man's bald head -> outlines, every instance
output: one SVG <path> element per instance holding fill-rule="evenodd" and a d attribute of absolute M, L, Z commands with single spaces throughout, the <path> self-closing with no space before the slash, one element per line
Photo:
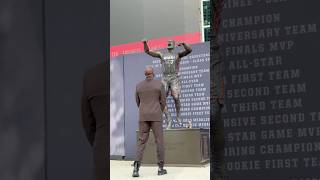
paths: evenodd
<path fill-rule="evenodd" d="M 153 79 L 154 75 L 154 72 L 152 67 L 150 66 L 146 66 L 145 71 L 145 75 L 146 79 L 150 80 Z"/>

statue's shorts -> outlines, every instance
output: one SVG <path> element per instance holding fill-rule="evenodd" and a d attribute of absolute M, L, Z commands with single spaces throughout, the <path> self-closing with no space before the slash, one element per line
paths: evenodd
<path fill-rule="evenodd" d="M 169 91 L 171 91 L 171 95 L 174 97 L 179 97 L 180 95 L 180 89 L 181 89 L 179 77 L 178 75 L 163 75 L 162 82 L 165 88 L 165 91 L 167 96 L 169 95 Z"/>

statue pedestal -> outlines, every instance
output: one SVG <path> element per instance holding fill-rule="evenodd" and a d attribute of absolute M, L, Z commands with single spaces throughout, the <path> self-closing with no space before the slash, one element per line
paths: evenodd
<path fill-rule="evenodd" d="M 165 166 L 202 166 L 209 163 L 210 146 L 209 133 L 209 129 L 175 129 L 165 130 L 164 128 L 164 134 L 165 156 Z M 154 141 L 153 131 L 150 131 L 149 138 L 146 148 L 145 148 L 142 165 L 157 165 L 156 145 Z M 138 129 L 136 133 L 138 141 Z"/>

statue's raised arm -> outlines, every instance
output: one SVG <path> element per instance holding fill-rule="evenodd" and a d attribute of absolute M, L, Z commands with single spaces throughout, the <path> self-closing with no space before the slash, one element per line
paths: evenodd
<path fill-rule="evenodd" d="M 151 56 L 154 57 L 159 58 L 163 57 L 162 56 L 160 52 L 151 51 L 149 48 L 148 43 L 147 45 L 147 40 L 145 39 L 143 40 L 142 41 L 144 45 L 144 49 L 145 53 L 146 53 Z"/>
<path fill-rule="evenodd" d="M 181 58 L 191 53 L 192 51 L 192 50 L 191 46 L 183 42 L 181 43 L 179 43 L 178 46 L 182 46 L 181 45 L 183 46 L 185 50 L 181 52 L 178 53 L 179 58 Z"/>

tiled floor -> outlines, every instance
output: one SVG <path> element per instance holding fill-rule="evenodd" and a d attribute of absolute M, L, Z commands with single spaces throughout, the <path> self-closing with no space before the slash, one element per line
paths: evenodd
<path fill-rule="evenodd" d="M 131 166 L 132 162 L 133 161 L 125 161 L 111 160 L 110 163 L 110 180 L 130 180 L 134 179 L 139 180 L 210 180 L 210 169 L 209 165 L 208 165 L 204 167 L 165 167 L 165 168 L 168 172 L 168 174 L 162 176 L 158 176 L 157 173 L 157 167 L 144 166 L 140 167 L 140 172 L 139 170 L 140 177 L 136 178 L 133 178 L 132 175 L 133 167 Z"/>

